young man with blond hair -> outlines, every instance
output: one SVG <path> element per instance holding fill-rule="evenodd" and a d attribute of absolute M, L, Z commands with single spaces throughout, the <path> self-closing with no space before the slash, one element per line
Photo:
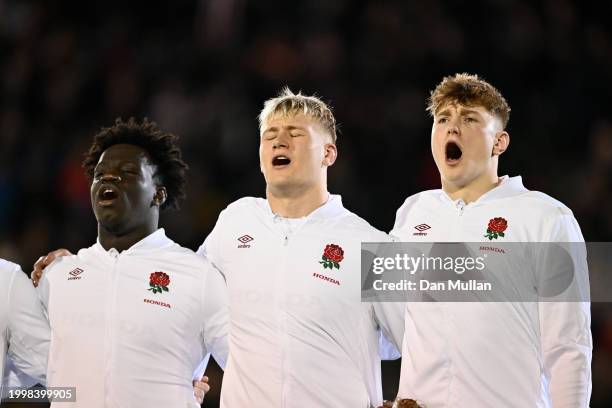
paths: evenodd
<path fill-rule="evenodd" d="M 588 407 L 591 390 L 591 364 L 592 345 L 586 262 L 579 253 L 571 286 L 580 288 L 582 295 L 571 302 L 526 302 L 522 301 L 482 303 L 468 302 L 407 303 L 399 396 L 417 399 L 428 407 Z M 416 194 L 408 198 L 398 211 L 392 235 L 402 241 L 425 242 L 486 242 L 488 247 L 500 246 L 507 242 L 531 242 L 537 259 L 543 258 L 537 243 L 582 243 L 583 239 L 578 225 L 570 210 L 560 202 L 542 193 L 525 189 L 520 177 L 498 176 L 498 159 L 508 148 L 510 137 L 506 129 L 511 108 L 496 88 L 475 75 L 458 74 L 444 78 L 431 94 L 428 109 L 433 118 L 431 145 L 434 160 L 440 173 L 442 188 Z M 535 269 L 535 281 L 541 278 L 542 270 Z M 427 225 L 426 233 L 416 232 L 422 225 Z M 508 264 L 513 254 L 505 254 Z M 509 274 L 519 271 L 507 268 Z"/>
<path fill-rule="evenodd" d="M 329 107 L 318 98 L 294 93 L 286 88 L 277 97 L 267 100 L 260 115 L 260 167 L 266 181 L 266 199 L 247 197 L 230 204 L 220 215 L 216 226 L 199 250 L 225 275 L 230 301 L 230 353 L 223 380 L 221 403 L 223 407 L 368 407 L 382 404 L 380 356 L 386 353 L 378 347 L 381 333 L 398 348 L 403 332 L 402 310 L 394 314 L 382 306 L 360 302 L 361 275 L 360 271 L 361 241 L 388 241 L 386 235 L 343 207 L 340 196 L 330 194 L 327 189 L 327 170 L 337 159 L 335 119 Z"/>

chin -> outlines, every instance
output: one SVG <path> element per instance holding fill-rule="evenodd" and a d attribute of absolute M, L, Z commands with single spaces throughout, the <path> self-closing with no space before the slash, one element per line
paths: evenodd
<path fill-rule="evenodd" d="M 270 188 L 277 189 L 290 189 L 294 187 L 297 183 L 295 182 L 297 181 L 290 177 L 275 177 L 272 179 L 268 180 L 268 184 Z"/>
<path fill-rule="evenodd" d="M 457 187 L 463 187 L 469 183 L 469 179 L 464 172 L 454 171 L 446 171 L 441 174 L 442 180 L 449 184 L 451 184 Z"/>
<path fill-rule="evenodd" d="M 125 224 L 124 220 L 120 217 L 113 214 L 107 214 L 105 215 L 96 217 L 98 225 L 104 229 L 112 233 L 119 233 L 125 229 Z"/>

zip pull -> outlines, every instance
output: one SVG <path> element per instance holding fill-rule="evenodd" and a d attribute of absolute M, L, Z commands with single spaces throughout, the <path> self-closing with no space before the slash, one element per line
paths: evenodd
<path fill-rule="evenodd" d="M 288 243 L 288 235 L 285 235 L 283 244 L 285 247 Z"/>
<path fill-rule="evenodd" d="M 119 253 L 115 248 L 111 248 L 108 252 L 110 256 L 116 260 L 119 254 Z"/>
<path fill-rule="evenodd" d="M 459 200 L 457 203 L 458 216 L 459 215 L 460 217 L 463 213 L 465 205 L 466 205 L 464 201 L 463 200 Z"/>

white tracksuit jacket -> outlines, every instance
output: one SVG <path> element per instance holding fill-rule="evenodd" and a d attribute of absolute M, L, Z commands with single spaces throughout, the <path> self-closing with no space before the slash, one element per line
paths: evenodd
<path fill-rule="evenodd" d="M 39 294 L 48 314 L 51 330 L 51 342 L 48 372 L 48 386 L 76 387 L 77 403 L 57 405 L 92 408 L 139 408 L 197 407 L 191 380 L 201 372 L 211 353 L 223 367 L 227 356 L 227 299 L 223 277 L 204 260 L 188 249 L 181 247 L 165 236 L 164 229 L 160 229 L 121 253 L 113 249 L 107 251 L 98 243 L 71 256 L 62 257 L 47 268 L 39 286 Z M 151 276 L 157 273 L 166 275 L 170 281 L 157 281 L 157 287 L 151 287 Z"/>
<path fill-rule="evenodd" d="M 49 326 L 36 292 L 30 281 L 18 265 L 4 260 L 0 258 L 0 379 L 4 378 L 3 384 L 7 386 L 4 369 L 6 363 L 5 359 L 7 354 L 12 364 L 11 368 L 18 370 L 13 374 L 25 374 L 35 380 L 44 384 L 46 371 L 49 346 Z M 11 382 L 10 386 L 16 386 L 20 384 Z"/>
<path fill-rule="evenodd" d="M 573 407 L 587 407 L 591 391 L 591 366 L 592 343 L 590 328 L 590 303 L 586 302 L 427 303 L 408 303 L 406 309 L 402 367 L 399 396 L 419 399 L 429 408 L 448 407 Z M 395 226 L 390 234 L 400 241 L 425 242 L 484 242 L 488 247 L 503 242 L 583 242 L 583 237 L 571 211 L 561 203 L 542 193 L 526 190 L 520 177 L 504 178 L 502 183 L 471 204 L 453 201 L 441 190 L 426 191 L 409 197 L 398 211 Z M 507 225 L 503 237 L 491 238 L 485 237 L 489 221 L 497 217 L 505 218 Z M 588 292 L 588 276 L 586 267 L 573 279 Z"/>
<path fill-rule="evenodd" d="M 361 275 L 360 271 L 361 241 L 389 241 L 389 237 L 344 208 L 340 197 L 332 195 L 328 202 L 307 216 L 305 220 L 291 223 L 273 214 L 266 199 L 247 197 L 232 203 L 220 215 L 217 224 L 198 252 L 205 255 L 225 275 L 230 301 L 230 354 L 223 381 L 221 403 L 224 408 L 262 407 L 288 408 L 295 407 L 344 407 L 351 408 L 377 406 L 382 403 L 380 369 L 380 355 L 386 354 L 378 347 L 381 330 L 386 338 L 399 346 L 403 332 L 402 308 L 393 313 L 398 304 L 376 305 L 360 302 Z M 326 248 L 335 248 L 336 255 L 327 264 L 323 256 Z M 342 260 L 338 256 L 339 248 L 343 250 Z"/>

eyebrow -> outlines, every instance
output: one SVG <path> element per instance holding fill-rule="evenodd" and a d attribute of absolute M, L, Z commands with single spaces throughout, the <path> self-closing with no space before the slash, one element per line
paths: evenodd
<path fill-rule="evenodd" d="M 283 128 L 290 131 L 293 130 L 300 130 L 304 131 L 307 130 L 303 127 L 299 126 L 284 126 Z M 269 127 L 262 133 L 271 132 L 275 132 L 279 130 L 279 127 Z"/>

